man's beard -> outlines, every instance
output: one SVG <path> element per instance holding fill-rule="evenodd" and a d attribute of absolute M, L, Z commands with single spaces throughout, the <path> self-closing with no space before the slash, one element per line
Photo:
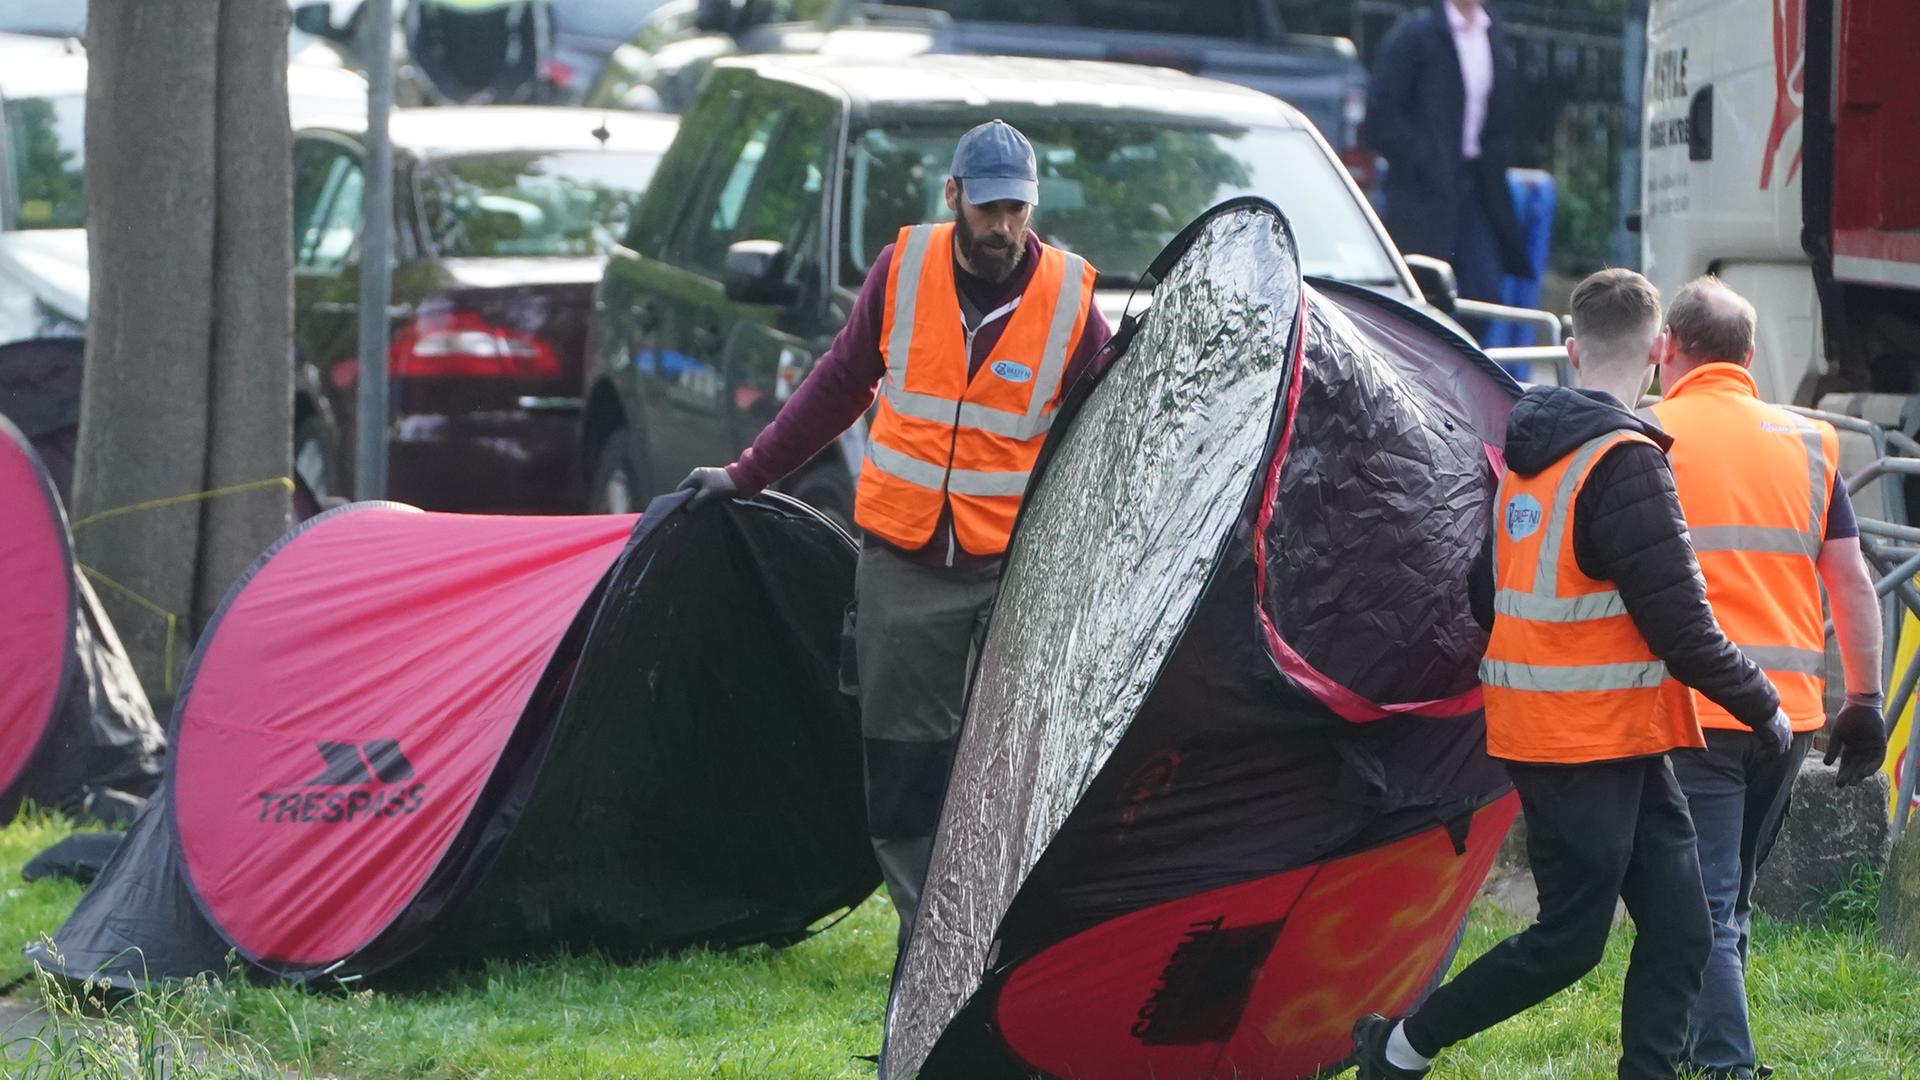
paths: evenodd
<path fill-rule="evenodd" d="M 1002 247 L 991 246 L 986 239 L 971 231 L 964 210 L 956 215 L 957 237 L 961 252 L 973 274 L 995 284 L 1004 283 L 1018 266 L 1024 254 L 1024 236 L 1019 237 Z"/>

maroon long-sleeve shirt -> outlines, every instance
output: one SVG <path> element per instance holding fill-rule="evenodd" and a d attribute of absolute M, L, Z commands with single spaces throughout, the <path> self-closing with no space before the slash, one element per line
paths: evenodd
<path fill-rule="evenodd" d="M 888 273 L 895 248 L 890 244 L 879 252 L 861 289 L 849 319 L 814 368 L 741 458 L 726 468 L 742 495 L 755 494 L 800 468 L 858 420 L 872 404 L 887 368 L 880 349 Z M 996 284 L 975 276 L 955 262 L 956 283 L 975 310 L 988 316 L 1025 290 L 1040 256 L 1040 241 L 1029 232 L 1023 259 L 1006 281 Z M 912 554 L 920 561 L 937 566 L 982 566 L 997 561 L 1001 556 L 967 553 L 953 534 L 950 511 L 943 507 L 941 520 L 928 544 Z M 1111 329 L 1095 305 L 1065 371 L 1063 386 L 1070 387 L 1111 337 Z M 1008 320 L 1003 316 L 983 321 L 975 335 L 969 361 L 970 378 L 996 347 Z"/>

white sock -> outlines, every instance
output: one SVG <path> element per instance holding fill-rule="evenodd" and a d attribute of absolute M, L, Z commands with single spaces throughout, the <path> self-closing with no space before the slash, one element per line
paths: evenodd
<path fill-rule="evenodd" d="M 1429 1067 L 1432 1059 L 1421 1055 L 1411 1046 L 1404 1032 L 1404 1021 L 1395 1024 L 1385 1047 L 1385 1056 L 1389 1064 L 1396 1068 L 1410 1070 L 1421 1070 Z"/>

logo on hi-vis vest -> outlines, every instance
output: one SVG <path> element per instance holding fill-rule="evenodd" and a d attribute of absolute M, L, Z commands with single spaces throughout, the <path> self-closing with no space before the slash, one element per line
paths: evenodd
<path fill-rule="evenodd" d="M 1030 381 L 1035 377 L 1032 369 L 1026 365 L 1011 361 L 1001 360 L 992 364 L 990 368 L 994 374 L 1009 382 L 1018 383 L 1025 383 Z"/>
<path fill-rule="evenodd" d="M 1520 541 L 1532 535 L 1539 527 L 1543 518 L 1543 510 L 1538 500 L 1529 494 L 1519 494 L 1509 501 L 1504 511 L 1504 528 L 1509 538 L 1514 541 Z"/>
<path fill-rule="evenodd" d="M 334 824 L 390 818 L 416 813 L 422 806 L 428 785 L 416 781 L 414 768 L 395 739 L 376 739 L 362 743 L 319 741 L 314 744 L 321 762 L 320 772 L 293 790 L 259 792 L 259 823 Z"/>

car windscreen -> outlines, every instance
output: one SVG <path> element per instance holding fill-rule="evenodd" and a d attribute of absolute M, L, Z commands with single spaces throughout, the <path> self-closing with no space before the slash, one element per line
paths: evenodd
<path fill-rule="evenodd" d="M 422 169 L 419 178 L 422 214 L 437 251 L 443 257 L 580 256 L 603 254 L 624 234 L 633 211 L 659 163 L 658 154 L 586 150 L 511 153 L 440 159 Z"/>
<path fill-rule="evenodd" d="M 1001 22 L 1112 31 L 1126 31 L 1245 39 L 1265 37 L 1252 0 L 1208 0 L 1198 3 L 1187 0 L 983 0 L 885 0 L 890 5 L 940 10 L 956 20 Z"/>
<path fill-rule="evenodd" d="M 0 0 L 0 32 L 63 37 L 84 37 L 87 8 L 86 0 Z"/>
<path fill-rule="evenodd" d="M 1202 212 L 1236 195 L 1260 195 L 1281 206 L 1294 224 L 1305 272 L 1369 286 L 1397 286 L 1400 282 L 1389 251 L 1332 158 L 1306 130 L 1273 127 L 1181 127 L 1153 117 L 1124 123 L 1107 118 L 1030 119 L 1008 116 L 1034 143 L 1041 179 L 1033 229 L 1046 242 L 1089 258 L 1110 287 L 1136 280 L 1165 245 Z M 912 121 L 880 125 L 854 135 L 850 151 L 843 280 L 861 282 L 875 255 L 906 225 L 949 219 L 943 192 L 954 145 L 969 123 Z"/>
<path fill-rule="evenodd" d="M 85 204 L 83 178 L 84 95 L 58 97 L 13 99 L 0 104 L 0 135 L 4 136 L 11 206 L 7 207 L 7 229 L 61 229 L 85 226 Z"/>

